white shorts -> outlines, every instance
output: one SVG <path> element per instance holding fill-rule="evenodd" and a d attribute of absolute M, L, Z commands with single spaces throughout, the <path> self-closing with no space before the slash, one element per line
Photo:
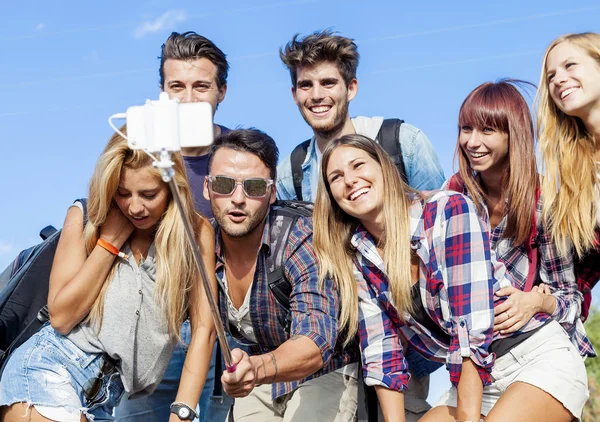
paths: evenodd
<path fill-rule="evenodd" d="M 576 347 L 572 344 L 563 328 L 555 321 L 551 321 L 526 340 L 516 346 L 503 356 L 496 360 L 491 374 L 492 384 L 483 388 L 482 413 L 486 417 L 495 404 L 510 385 L 516 382 L 522 382 L 530 384 L 550 394 L 557 400 L 578 420 L 589 397 L 585 365 Z M 436 406 L 457 406 L 457 388 L 453 387 L 444 394 Z"/>

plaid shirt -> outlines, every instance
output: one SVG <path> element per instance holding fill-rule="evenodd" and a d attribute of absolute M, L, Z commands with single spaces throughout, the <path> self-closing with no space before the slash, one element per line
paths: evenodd
<path fill-rule="evenodd" d="M 256 270 L 251 288 L 250 305 L 250 315 L 254 332 L 258 344 L 252 343 L 240 334 L 236 328 L 230 325 L 228 318 L 228 300 L 224 284 L 225 264 L 219 226 L 216 230 L 216 277 L 220 288 L 219 301 L 222 320 L 226 328 L 235 340 L 241 344 L 249 346 L 250 354 L 254 355 L 266 353 L 275 349 L 294 335 L 301 335 L 310 338 L 320 349 L 324 364 L 323 368 L 303 380 L 292 382 L 273 383 L 272 399 L 292 391 L 303 382 L 343 367 L 350 363 L 358 361 L 357 348 L 341 349 L 342 340 L 338 341 L 338 325 L 339 297 L 332 280 L 327 279 L 323 288 L 319 287 L 317 262 L 312 245 L 312 220 L 302 217 L 298 218 L 296 225 L 292 228 L 284 252 L 282 269 L 286 278 L 292 284 L 292 292 L 290 296 L 291 316 L 292 320 L 289 336 L 284 329 L 286 322 L 286 312 L 277 302 L 268 285 L 265 257 L 270 253 L 270 214 L 266 221 L 262 237 L 261 246 L 258 252 Z"/>
<path fill-rule="evenodd" d="M 592 289 L 600 279 L 600 228 L 596 228 L 596 248 L 588 252 L 583 258 L 575 260 L 575 271 L 577 278 L 577 282 L 579 289 L 584 295 L 584 306 L 582 310 L 582 316 L 583 320 L 587 319 L 588 314 L 591 303 L 591 293 Z"/>
<path fill-rule="evenodd" d="M 538 249 L 538 269 L 534 284 L 544 283 L 550 286 L 552 293 L 556 300 L 556 308 L 552 316 L 568 333 L 573 344 L 578 347 L 579 353 L 583 356 L 595 357 L 596 353 L 586 333 L 581 316 L 583 296 L 578 287 L 574 271 L 572 248 L 567 254 L 561 254 L 551 238 L 550 233 L 542 222 L 542 209 L 543 203 L 540 196 L 536 205 L 536 211 L 537 233 L 535 237 L 535 245 Z M 501 221 L 491 232 L 490 240 L 492 249 L 496 252 L 497 258 L 502 260 L 516 287 L 523 291 L 526 284 L 530 263 L 528 252 L 529 245 L 525 244 L 518 246 L 514 246 L 514 238 L 503 238 L 507 225 L 507 217 L 505 216 Z M 466 187 L 463 186 L 463 194 L 472 199 L 468 193 Z M 487 220 L 487 208 L 483 202 L 482 208 L 486 213 Z M 595 265 L 599 268 L 596 270 L 600 272 L 600 265 Z"/>
<path fill-rule="evenodd" d="M 518 333 L 507 335 L 493 334 L 494 307 L 494 291 L 511 284 L 503 265 L 497 261 L 490 247 L 486 221 L 477 216 L 473 203 L 458 193 L 435 192 L 424 202 L 414 201 L 410 208 L 411 244 L 419 259 L 419 284 L 422 303 L 427 316 L 440 328 L 440 332 L 431 331 L 406 313 L 402 322 L 394 305 L 389 288 L 389 281 L 384 271 L 384 265 L 371 236 L 362 226 L 358 227 L 351 241 L 356 250 L 355 269 L 359 295 L 359 333 L 363 362 L 364 380 L 369 385 L 381 385 L 397 391 L 406 390 L 409 376 L 399 337 L 400 332 L 418 352 L 432 360 L 445 362 L 452 384 L 456 386 L 460 378 L 463 358 L 470 358 L 476 366 L 484 386 L 491 383 L 491 370 L 496 356 L 487 350 L 493 340 L 533 330 L 543 325 L 549 317 L 545 314 L 536 314 Z"/>

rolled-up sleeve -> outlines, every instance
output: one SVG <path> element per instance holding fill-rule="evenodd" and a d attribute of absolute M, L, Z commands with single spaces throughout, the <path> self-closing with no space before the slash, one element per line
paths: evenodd
<path fill-rule="evenodd" d="M 403 354 L 401 342 L 396 329 L 394 328 L 391 320 L 373 292 L 367 285 L 359 271 L 355 271 L 358 288 L 359 334 L 362 362 L 363 378 L 366 385 L 373 386 L 380 386 L 397 391 L 403 391 L 407 389 L 409 379 L 408 366 Z"/>
<path fill-rule="evenodd" d="M 290 296 L 291 320 L 290 336 L 301 335 L 310 338 L 320 348 L 324 366 L 327 365 L 333 354 L 337 338 L 339 303 L 339 294 L 332 280 L 327 278 L 323 286 L 319 286 L 317 259 L 312 246 L 312 233 L 294 245 L 294 250 L 286 260 L 284 269 L 286 278 L 292 282 L 292 291 Z M 304 219 L 297 220 L 302 227 Z M 301 232 L 307 232 L 301 228 Z"/>
<path fill-rule="evenodd" d="M 494 355 L 487 351 L 493 339 L 493 322 L 494 316 L 493 299 L 494 276 L 491 261 L 489 237 L 485 222 L 480 221 L 472 202 L 460 194 L 449 195 L 441 220 L 440 234 L 443 245 L 443 257 L 437 256 L 438 262 L 443 263 L 438 270 L 445 272 L 444 279 L 447 284 L 448 302 L 450 313 L 449 333 L 451 338 L 447 359 L 447 365 L 452 383 L 455 387 L 460 379 L 463 358 L 470 358 L 476 366 L 483 384 L 488 386 L 491 382 L 490 372 L 494 362 Z"/>
<path fill-rule="evenodd" d="M 542 227 L 539 239 L 540 268 L 539 269 L 539 275 L 542 282 L 550 286 L 552 293 L 556 300 L 556 307 L 552 315 L 555 320 L 560 323 L 574 324 L 576 320 L 581 314 L 581 307 L 583 299 L 583 295 L 579 292 L 574 271 L 572 247 L 569 247 L 567 253 L 561 254 L 555 244 L 552 240 L 549 231 Z"/>

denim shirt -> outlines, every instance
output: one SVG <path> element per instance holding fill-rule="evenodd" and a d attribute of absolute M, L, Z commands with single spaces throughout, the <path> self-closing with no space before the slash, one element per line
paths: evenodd
<path fill-rule="evenodd" d="M 438 190 L 445 180 L 439 160 L 430 141 L 421 130 L 407 123 L 403 123 L 400 128 L 400 143 L 403 160 L 409 185 L 418 190 Z M 306 158 L 302 166 L 303 173 L 302 192 L 304 201 L 314 202 L 316 195 L 316 189 L 313 193 L 312 185 L 313 173 L 319 171 L 319 159 L 317 155 L 317 144 L 314 136 L 309 145 Z M 294 188 L 290 157 L 288 154 L 279 164 L 277 170 L 277 198 L 283 200 L 297 200 Z M 383 121 L 382 117 L 367 118 L 362 116 L 351 119 L 357 133 L 375 139 Z M 371 126 L 368 131 L 362 126 Z"/>

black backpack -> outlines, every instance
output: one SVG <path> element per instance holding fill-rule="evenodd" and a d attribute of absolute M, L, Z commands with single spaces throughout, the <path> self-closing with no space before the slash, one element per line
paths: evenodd
<path fill-rule="evenodd" d="M 375 139 L 391 157 L 403 180 L 407 184 L 407 179 L 400 146 L 400 126 L 405 121 L 398 119 L 385 119 Z M 298 145 L 292 152 L 290 157 L 294 188 L 298 200 L 302 200 L 302 186 L 303 176 L 302 165 L 306 157 L 311 138 Z"/>
<path fill-rule="evenodd" d="M 272 294 L 278 303 L 286 312 L 286 320 L 285 331 L 289 333 L 291 326 L 291 315 L 289 299 L 292 291 L 292 285 L 285 277 L 283 269 L 283 257 L 290 233 L 299 218 L 304 217 L 312 218 L 313 206 L 311 202 L 280 200 L 273 204 L 271 209 L 275 211 L 271 216 L 270 227 L 270 236 L 271 242 L 269 255 L 266 259 L 267 277 L 268 284 Z"/>
<path fill-rule="evenodd" d="M 21 252 L 0 276 L 0 367 L 1 369 L 11 353 L 34 334 L 49 318 L 47 303 L 50 271 L 61 231 L 52 226 L 48 226 L 40 232 L 42 242 Z M 84 226 L 87 221 L 87 199 L 77 199 L 83 205 L 84 213 Z"/>

